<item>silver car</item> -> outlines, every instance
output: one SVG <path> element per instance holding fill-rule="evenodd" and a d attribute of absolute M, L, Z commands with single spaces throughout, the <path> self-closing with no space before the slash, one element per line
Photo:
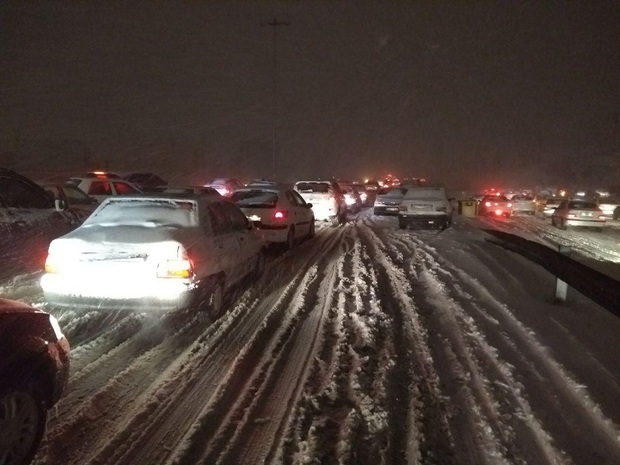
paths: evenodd
<path fill-rule="evenodd" d="M 552 225 L 565 230 L 569 227 L 580 227 L 593 228 L 597 231 L 601 232 L 606 223 L 606 217 L 596 203 L 579 200 L 564 200 L 555 210 L 551 217 L 551 221 Z"/>
<path fill-rule="evenodd" d="M 398 215 L 399 213 L 400 204 L 408 188 L 400 187 L 390 187 L 381 189 L 374 202 L 373 209 L 373 215 Z"/>
<path fill-rule="evenodd" d="M 188 307 L 204 308 L 218 314 L 226 291 L 247 276 L 261 274 L 264 269 L 266 244 L 262 236 L 235 204 L 220 196 L 188 194 L 155 194 L 138 196 L 117 196 L 106 199 L 84 223 L 73 231 L 51 242 L 41 283 L 47 301 L 53 306 L 103 309 L 118 308 L 170 311 Z"/>

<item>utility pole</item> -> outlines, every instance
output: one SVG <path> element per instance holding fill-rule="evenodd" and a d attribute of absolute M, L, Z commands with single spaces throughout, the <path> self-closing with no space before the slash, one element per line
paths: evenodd
<path fill-rule="evenodd" d="M 277 26 L 286 26 L 290 25 L 290 22 L 280 22 L 274 17 L 273 21 L 266 23 L 261 23 L 261 26 L 271 26 L 273 31 L 273 110 L 272 144 L 272 175 L 273 181 L 276 181 L 276 165 L 277 143 L 277 121 L 278 117 L 277 94 Z"/>

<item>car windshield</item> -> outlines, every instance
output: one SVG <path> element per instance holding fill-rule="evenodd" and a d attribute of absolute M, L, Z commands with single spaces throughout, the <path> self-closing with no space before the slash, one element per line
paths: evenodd
<path fill-rule="evenodd" d="M 274 192 L 258 190 L 252 190 L 248 191 L 242 190 L 240 191 L 236 191 L 231 197 L 232 201 L 242 208 L 275 208 L 279 196 Z"/>
<path fill-rule="evenodd" d="M 173 226 L 189 227 L 197 225 L 197 206 L 194 202 L 186 201 L 162 199 L 126 199 L 120 200 L 114 199 L 105 203 L 84 222 L 84 226 L 93 225 L 116 225 Z"/>

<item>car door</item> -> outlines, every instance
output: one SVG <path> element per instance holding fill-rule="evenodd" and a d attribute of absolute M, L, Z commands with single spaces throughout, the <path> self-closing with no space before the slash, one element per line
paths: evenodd
<path fill-rule="evenodd" d="M 233 202 L 223 201 L 220 204 L 223 210 L 228 217 L 232 226 L 233 233 L 238 245 L 239 252 L 234 261 L 237 279 L 242 279 L 254 269 L 253 265 L 260 250 L 260 245 L 257 241 L 256 235 L 244 213 Z"/>
<path fill-rule="evenodd" d="M 236 232 L 233 228 L 233 225 L 221 202 L 208 203 L 207 209 L 211 220 L 213 235 L 214 252 L 215 258 L 219 264 L 219 269 L 226 275 L 226 287 L 235 283 L 241 278 L 240 273 L 240 264 L 241 250 Z"/>
<path fill-rule="evenodd" d="M 295 225 L 298 237 L 305 237 L 310 233 L 311 223 L 314 221 L 312 209 L 308 205 L 304 199 L 296 192 L 292 190 L 286 190 L 286 196 L 291 205 L 294 212 L 294 217 Z"/>

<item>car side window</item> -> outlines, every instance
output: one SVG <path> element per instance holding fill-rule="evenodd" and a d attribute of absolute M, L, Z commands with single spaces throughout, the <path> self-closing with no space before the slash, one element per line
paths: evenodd
<path fill-rule="evenodd" d="M 296 200 L 298 205 L 301 206 L 305 207 L 307 204 L 307 203 L 299 193 L 295 191 L 289 191 L 291 194 Z"/>
<path fill-rule="evenodd" d="M 247 230 L 248 228 L 248 221 L 245 215 L 237 206 L 232 203 L 228 202 L 222 202 L 221 204 L 224 211 L 228 217 L 232 225 L 232 229 L 236 231 Z"/>
<path fill-rule="evenodd" d="M 0 195 L 3 205 L 7 208 L 18 208 L 43 209 L 52 208 L 52 203 L 50 198 L 48 198 L 44 191 L 38 191 L 31 186 L 18 179 L 6 178 L 0 178 Z"/>
<path fill-rule="evenodd" d="M 296 206 L 300 206 L 302 205 L 291 191 L 285 191 L 285 195 L 291 205 Z"/>
<path fill-rule="evenodd" d="M 64 186 L 63 189 L 66 197 L 69 203 L 75 204 L 86 205 L 93 203 L 90 197 L 89 197 L 82 191 L 77 188 L 70 186 Z"/>
<path fill-rule="evenodd" d="M 112 195 L 110 183 L 107 181 L 93 181 L 89 187 L 88 194 L 93 195 Z"/>
<path fill-rule="evenodd" d="M 211 221 L 213 232 L 216 235 L 224 234 L 232 231 L 232 225 L 230 220 L 228 216 L 220 203 L 213 203 L 208 205 L 208 209 Z"/>
<path fill-rule="evenodd" d="M 114 188 L 116 191 L 118 195 L 135 194 L 140 192 L 134 188 L 129 184 L 122 182 L 114 182 Z"/>

